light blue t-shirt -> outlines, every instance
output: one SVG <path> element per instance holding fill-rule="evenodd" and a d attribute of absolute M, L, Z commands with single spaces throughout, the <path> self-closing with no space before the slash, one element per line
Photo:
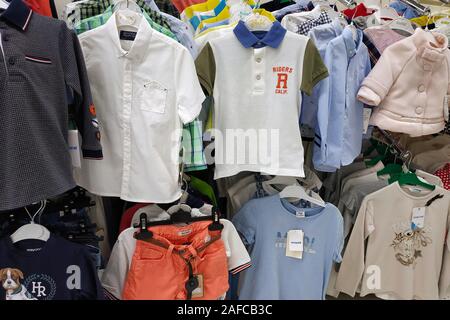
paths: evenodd
<path fill-rule="evenodd" d="M 304 208 L 305 217 L 301 218 L 295 215 L 299 208 L 284 199 L 280 199 L 279 195 L 249 200 L 233 218 L 233 222 L 249 249 L 252 261 L 252 266 L 246 270 L 240 291 L 239 298 L 243 300 L 323 300 L 325 296 L 333 261 L 340 262 L 343 243 L 343 218 L 339 211 L 334 205 L 327 203 L 325 207 Z M 287 232 L 292 229 L 303 230 L 304 234 L 304 250 L 302 260 L 286 256 L 286 242 Z"/>

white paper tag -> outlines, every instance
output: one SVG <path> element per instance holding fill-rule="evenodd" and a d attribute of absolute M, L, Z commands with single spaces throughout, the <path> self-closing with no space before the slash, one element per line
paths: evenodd
<path fill-rule="evenodd" d="M 286 256 L 298 259 L 302 259 L 303 253 L 303 231 L 301 230 L 289 230 L 291 231 L 288 231 L 286 242 L 287 240 L 286 247 Z M 300 249 L 302 250 L 297 250 Z"/>
<path fill-rule="evenodd" d="M 444 109 L 444 117 L 445 121 L 448 121 L 449 119 L 449 107 L 450 97 L 449 95 L 445 95 L 444 97 L 444 101 L 443 105 Z"/>
<path fill-rule="evenodd" d="M 372 111 L 372 109 L 370 108 L 364 107 L 363 112 L 363 134 L 366 134 L 368 129 L 370 118 Z"/>
<path fill-rule="evenodd" d="M 301 230 L 289 230 L 288 233 L 287 240 L 288 250 L 290 251 L 303 252 L 303 231 Z"/>
<path fill-rule="evenodd" d="M 81 168 L 81 161 L 80 150 L 79 141 L 78 130 L 69 130 L 68 135 L 68 139 L 69 151 L 71 158 L 73 167 L 80 168 Z"/>
<path fill-rule="evenodd" d="M 415 207 L 417 208 L 413 208 L 412 217 L 411 229 L 414 230 L 415 230 L 418 228 L 423 228 L 424 226 L 424 221 L 425 217 L 426 207 Z"/>
<path fill-rule="evenodd" d="M 296 217 L 300 218 L 304 218 L 305 216 L 305 211 L 301 210 L 296 210 Z"/>
<path fill-rule="evenodd" d="M 197 274 L 199 275 L 196 275 L 198 282 L 198 287 L 193 290 L 192 294 L 192 298 L 202 298 L 204 294 L 203 276 L 202 274 Z"/>

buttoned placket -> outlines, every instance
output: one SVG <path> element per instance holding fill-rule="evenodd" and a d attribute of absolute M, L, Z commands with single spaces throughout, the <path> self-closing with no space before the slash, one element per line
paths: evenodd
<path fill-rule="evenodd" d="M 348 85 L 349 83 L 349 79 L 355 74 L 352 74 L 350 66 L 356 54 L 355 42 L 352 37 L 350 42 L 346 41 L 347 55 L 347 62 L 345 84 L 345 103 L 343 124 L 343 132 L 341 138 L 341 149 L 345 145 L 345 141 L 349 138 L 350 134 L 349 135 L 349 130 L 354 130 L 348 123 L 348 111 L 349 113 L 348 107 L 350 103 L 350 94 Z M 342 156 L 339 161 L 339 165 L 342 165 Z"/>
<path fill-rule="evenodd" d="M 131 116 L 133 99 L 132 94 L 133 90 L 132 85 L 132 60 L 125 54 L 120 57 L 123 62 L 124 73 L 123 84 L 123 102 L 122 117 L 123 139 L 123 167 L 122 178 L 121 195 L 127 197 L 129 196 L 129 189 L 131 166 Z"/>
<path fill-rule="evenodd" d="M 423 67 L 423 73 L 421 79 L 416 89 L 417 91 L 417 104 L 414 110 L 417 117 L 424 118 L 427 104 L 427 94 L 426 90 L 428 87 L 432 79 L 432 72 L 433 68 L 430 62 L 424 62 Z M 422 134 L 424 128 L 422 124 Z"/>
<path fill-rule="evenodd" d="M 253 69 L 252 79 L 253 87 L 252 93 L 257 95 L 261 94 L 265 92 L 265 76 L 264 72 L 265 68 L 265 62 L 264 58 L 265 54 L 265 47 L 260 48 L 253 48 L 253 57 L 252 61 Z"/>

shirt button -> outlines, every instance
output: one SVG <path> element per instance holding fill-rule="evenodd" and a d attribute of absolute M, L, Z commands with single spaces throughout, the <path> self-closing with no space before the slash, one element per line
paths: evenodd
<path fill-rule="evenodd" d="M 258 80 L 262 79 L 261 78 L 261 75 L 257 75 L 256 78 Z"/>
<path fill-rule="evenodd" d="M 423 108 L 421 107 L 416 107 L 415 111 L 416 111 L 417 114 L 421 114 L 423 112 Z"/>
<path fill-rule="evenodd" d="M 421 86 L 420 84 L 418 88 L 419 92 L 424 92 L 425 91 L 425 87 L 422 83 Z"/>
<path fill-rule="evenodd" d="M 260 58 L 256 58 L 256 62 L 259 63 L 263 60 Z"/>
<path fill-rule="evenodd" d="M 10 57 L 9 60 L 8 59 L 10 65 L 14 65 L 15 63 L 15 59 L 12 57 Z"/>

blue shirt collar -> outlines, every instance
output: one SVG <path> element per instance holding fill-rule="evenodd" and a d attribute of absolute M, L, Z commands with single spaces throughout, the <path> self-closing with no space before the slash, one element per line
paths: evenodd
<path fill-rule="evenodd" d="M 261 39 L 251 32 L 243 21 L 239 21 L 237 25 L 233 30 L 234 33 L 237 38 L 245 48 L 256 47 L 269 46 L 273 48 L 277 48 L 283 40 L 286 33 L 286 29 L 277 21 L 273 22 L 272 26 Z"/>
<path fill-rule="evenodd" d="M 362 42 L 362 32 L 361 30 L 356 28 L 357 37 L 356 42 L 353 38 L 353 33 L 350 28 L 350 27 L 346 26 L 342 32 L 342 36 L 347 50 L 347 56 L 350 58 L 354 56 L 356 54 L 360 47 Z"/>
<path fill-rule="evenodd" d="M 32 15 L 32 10 L 21 0 L 12 0 L 8 7 L 0 16 L 0 18 L 6 20 L 22 30 L 25 31 L 28 25 Z"/>

